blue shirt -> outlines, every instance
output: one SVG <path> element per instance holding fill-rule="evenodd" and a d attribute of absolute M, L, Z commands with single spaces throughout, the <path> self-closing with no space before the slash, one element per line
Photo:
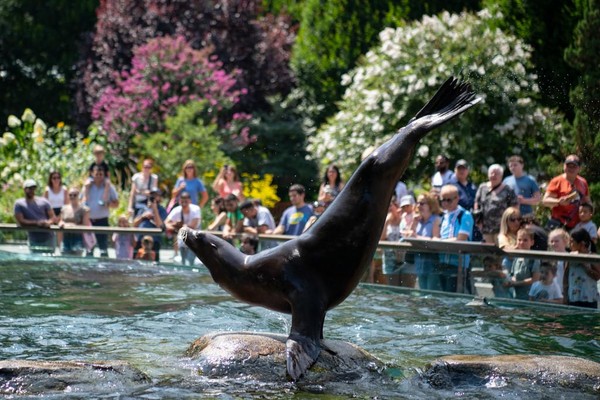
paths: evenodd
<path fill-rule="evenodd" d="M 477 187 L 472 182 L 468 181 L 464 186 L 454 177 L 450 183 L 457 187 L 459 195 L 459 205 L 463 207 L 464 209 L 469 211 L 473 209 L 477 190 Z"/>
<path fill-rule="evenodd" d="M 176 182 L 175 187 L 178 188 L 181 184 L 181 183 L 185 181 L 185 186 L 184 191 L 190 194 L 192 204 L 199 205 L 199 194 L 207 191 L 206 190 L 205 187 L 200 179 L 196 177 L 191 179 L 186 179 L 179 177 Z"/>
<path fill-rule="evenodd" d="M 508 186 L 511 187 L 517 196 L 521 195 L 525 198 L 529 199 L 532 198 L 535 193 L 539 191 L 539 187 L 535 180 L 529 175 L 524 175 L 518 178 L 514 177 L 514 175 L 510 175 L 504 179 L 503 183 Z M 520 211 L 521 215 L 527 215 L 533 213 L 533 207 L 530 205 L 520 204 Z"/>
<path fill-rule="evenodd" d="M 286 209 L 283 214 L 281 219 L 280 224 L 284 226 L 284 235 L 292 235 L 299 236 L 303 231 L 307 221 L 312 215 L 313 211 L 311 206 L 306 203 L 303 207 L 299 208 L 292 206 Z"/>
<path fill-rule="evenodd" d="M 472 237 L 474 222 L 474 220 L 471 213 L 463 208 L 459 205 L 457 209 L 451 212 L 445 211 L 442 220 L 440 230 L 440 239 L 454 238 L 457 237 L 459 233 L 467 234 L 469 241 Z M 458 254 L 452 254 L 440 253 L 440 263 L 459 267 L 458 266 Z M 464 258 L 463 268 L 467 268 L 469 264 L 470 258 L 467 254 Z"/>

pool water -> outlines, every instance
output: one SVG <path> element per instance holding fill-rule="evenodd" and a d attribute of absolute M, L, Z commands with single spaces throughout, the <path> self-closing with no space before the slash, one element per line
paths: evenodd
<path fill-rule="evenodd" d="M 246 331 L 288 333 L 291 320 L 290 316 L 251 306 L 235 300 L 215 284 L 205 269 L 170 265 L 153 265 L 144 263 L 60 258 L 53 259 L 0 252 L 0 360 L 123 360 L 140 369 L 152 379 L 151 384 L 135 388 L 124 395 L 144 398 L 235 398 L 240 397 L 345 399 L 349 392 L 360 398 L 443 398 L 457 394 L 430 389 L 413 378 L 438 356 L 461 354 L 493 355 L 514 354 L 569 355 L 600 362 L 600 313 L 564 307 L 531 307 L 515 303 L 476 307 L 467 305 L 471 299 L 464 296 L 442 296 L 410 290 L 374 285 L 360 285 L 346 301 L 328 313 L 324 333 L 327 338 L 347 341 L 362 347 L 388 365 L 387 374 L 396 378 L 390 382 L 374 387 L 361 386 L 308 388 L 290 383 L 277 387 L 252 382 L 204 379 L 194 372 L 193 362 L 184 356 L 185 349 L 197 338 L 212 331 Z M 519 398 L 526 394 L 530 398 L 556 398 L 557 388 L 500 386 L 482 389 L 466 388 L 460 396 L 464 398 Z M 84 398 L 125 394 L 124 393 L 80 393 Z M 561 389 L 564 398 L 576 395 L 565 389 Z"/>

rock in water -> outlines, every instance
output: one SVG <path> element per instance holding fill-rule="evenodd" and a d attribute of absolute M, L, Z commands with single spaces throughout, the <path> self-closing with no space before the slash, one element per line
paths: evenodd
<path fill-rule="evenodd" d="M 83 398 L 87 392 L 96 395 L 103 393 L 108 396 L 127 391 L 136 386 L 150 383 L 150 379 L 140 371 L 124 362 L 117 361 L 107 362 L 48 361 L 8 360 L 2 360 L 0 364 L 0 395 L 54 395 L 64 393 L 75 396 L 78 392 Z"/>
<path fill-rule="evenodd" d="M 287 336 L 283 335 L 267 333 L 233 332 L 218 332 L 205 335 L 194 342 L 187 350 L 187 355 L 197 361 L 198 373 L 209 378 L 221 378 L 226 377 L 234 379 L 242 376 L 264 382 L 286 382 L 286 346 Z M 384 366 L 381 361 L 355 345 L 341 341 L 325 339 L 320 353 L 316 362 L 307 372 L 303 382 L 307 384 L 314 383 L 347 382 L 372 378 L 376 380 L 386 379 L 382 372 Z"/>
<path fill-rule="evenodd" d="M 452 389 L 477 386 L 487 387 L 495 381 L 501 380 L 508 384 L 516 382 L 523 382 L 527 385 L 538 384 L 551 387 L 559 387 L 576 389 L 582 393 L 596 393 L 600 395 L 600 364 L 595 362 L 580 358 L 565 356 L 511 355 L 488 356 L 466 355 L 455 355 L 439 358 L 421 376 L 428 384 L 437 389 Z"/>

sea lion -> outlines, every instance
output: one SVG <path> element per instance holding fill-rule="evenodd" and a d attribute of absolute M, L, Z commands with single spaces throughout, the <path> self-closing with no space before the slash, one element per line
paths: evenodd
<path fill-rule="evenodd" d="M 302 235 L 280 245 L 251 256 L 243 254 L 225 240 L 201 231 L 182 229 L 179 234 L 184 243 L 192 250 L 209 270 L 215 282 L 240 300 L 276 311 L 292 314 L 292 326 L 286 345 L 287 370 L 292 380 L 297 380 L 314 362 L 319 355 L 325 315 L 327 311 L 341 303 L 355 288 L 369 265 L 378 243 L 394 187 L 405 171 L 419 140 L 430 131 L 464 112 L 479 101 L 468 84 L 451 77 L 440 88 L 434 96 L 404 128 L 368 156 L 360 165 L 335 200 L 318 220 Z"/>

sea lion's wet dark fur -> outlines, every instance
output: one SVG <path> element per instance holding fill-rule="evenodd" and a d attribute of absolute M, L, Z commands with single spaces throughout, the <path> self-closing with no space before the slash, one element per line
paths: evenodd
<path fill-rule="evenodd" d="M 327 311 L 339 304 L 352 292 L 368 267 L 378 243 L 394 187 L 405 171 L 417 144 L 428 132 L 462 113 L 479 101 L 466 84 L 450 77 L 432 99 L 410 122 L 388 141 L 375 150 L 364 160 L 328 209 L 304 234 L 276 247 L 248 257 L 219 237 L 203 232 L 184 229 L 180 234 L 183 240 L 209 270 L 215 282 L 240 300 L 281 312 L 292 314 L 292 325 L 287 344 L 287 371 L 294 381 L 315 361 L 320 351 L 324 318 Z"/>

